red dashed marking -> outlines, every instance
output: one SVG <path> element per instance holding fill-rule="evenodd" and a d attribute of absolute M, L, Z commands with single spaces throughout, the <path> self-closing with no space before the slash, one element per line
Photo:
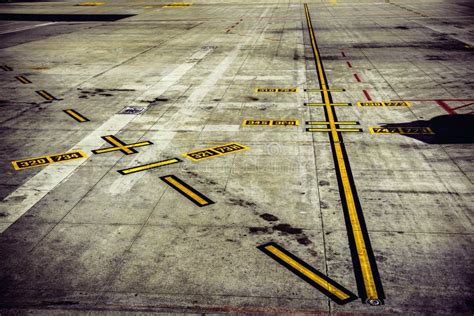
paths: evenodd
<path fill-rule="evenodd" d="M 352 68 L 352 64 L 348 61 L 346 62 L 349 68 Z"/>
<path fill-rule="evenodd" d="M 367 90 L 363 90 L 363 92 L 368 101 L 372 101 L 372 99 L 370 95 Z"/>
<path fill-rule="evenodd" d="M 361 80 L 359 76 L 357 75 L 359 74 L 354 74 L 354 76 L 357 81 L 357 82 L 361 82 Z"/>

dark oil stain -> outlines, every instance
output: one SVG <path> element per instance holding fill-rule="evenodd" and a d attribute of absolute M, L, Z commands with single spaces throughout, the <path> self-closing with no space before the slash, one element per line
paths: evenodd
<path fill-rule="evenodd" d="M 321 209 L 328 209 L 329 207 L 329 206 L 326 202 L 322 201 L 320 201 L 320 205 Z"/>
<path fill-rule="evenodd" d="M 213 99 L 212 101 L 218 102 L 222 100 L 220 99 Z"/>
<path fill-rule="evenodd" d="M 232 204 L 237 205 L 244 207 L 251 207 L 253 208 L 257 206 L 256 204 L 252 202 L 246 201 L 240 198 L 229 198 L 229 202 Z"/>
<path fill-rule="evenodd" d="M 325 180 L 321 180 L 320 182 L 319 180 L 319 185 L 322 186 L 326 186 L 330 184 L 329 182 Z"/>
<path fill-rule="evenodd" d="M 6 217 L 10 214 L 7 212 L 2 212 L 4 211 L 0 212 L 0 217 Z"/>
<path fill-rule="evenodd" d="M 309 241 L 309 238 L 305 236 L 299 238 L 297 238 L 297 242 L 302 245 L 308 245 L 312 243 L 310 239 Z"/>
<path fill-rule="evenodd" d="M 79 98 L 83 98 L 87 99 L 89 98 L 85 95 L 81 95 L 80 97 L 79 95 Z"/>
<path fill-rule="evenodd" d="M 316 251 L 310 248 L 307 250 L 312 256 L 317 257 L 318 255 Z"/>
<path fill-rule="evenodd" d="M 269 233 L 271 232 L 270 228 L 266 227 L 249 227 L 249 233 L 254 234 Z"/>
<path fill-rule="evenodd" d="M 107 97 L 110 97 L 114 95 L 106 93 L 103 93 L 99 94 L 99 95 Z"/>
<path fill-rule="evenodd" d="M 252 96 L 247 96 L 247 99 L 251 101 L 258 101 L 259 99 L 259 98 Z"/>
<path fill-rule="evenodd" d="M 393 28 L 397 29 L 406 30 L 411 29 L 409 27 L 405 26 L 397 26 Z"/>
<path fill-rule="evenodd" d="M 261 218 L 265 220 L 271 222 L 280 220 L 279 219 L 279 218 L 273 215 L 268 213 L 263 213 L 265 214 L 260 215 Z"/>
<path fill-rule="evenodd" d="M 285 234 L 289 234 L 292 235 L 296 234 L 300 234 L 302 233 L 302 229 L 293 227 L 291 225 L 287 224 L 279 224 L 272 227 L 273 229 L 281 232 Z"/>

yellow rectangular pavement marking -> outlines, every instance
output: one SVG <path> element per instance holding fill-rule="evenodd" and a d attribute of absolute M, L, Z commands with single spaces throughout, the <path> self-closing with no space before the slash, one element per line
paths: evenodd
<path fill-rule="evenodd" d="M 329 125 L 330 123 L 331 122 L 323 121 L 307 121 L 306 124 L 309 125 Z M 338 122 L 334 122 L 338 125 L 359 125 L 359 122 L 355 121 L 336 121 Z"/>
<path fill-rule="evenodd" d="M 248 119 L 243 121 L 242 125 L 245 126 L 299 126 L 299 121 L 297 120 L 252 120 Z"/>
<path fill-rule="evenodd" d="M 307 128 L 306 131 L 311 132 L 331 132 L 334 131 L 330 128 Z M 335 130 L 338 132 L 362 132 L 362 129 L 358 128 L 347 128 L 339 129 L 339 128 Z"/>
<path fill-rule="evenodd" d="M 222 145 L 200 150 L 193 151 L 182 155 L 194 161 L 198 161 L 226 154 L 237 152 L 250 149 L 246 146 L 242 145 L 238 143 L 230 143 Z"/>
<path fill-rule="evenodd" d="M 24 76 L 15 76 L 15 80 L 16 79 L 22 83 L 24 84 L 28 84 L 32 83 L 31 81 Z"/>
<path fill-rule="evenodd" d="M 181 162 L 181 160 L 177 158 L 172 158 L 174 159 L 170 159 L 152 163 L 146 164 L 143 165 L 130 168 L 119 170 L 118 171 L 120 174 L 125 175 L 143 171 L 161 167 Z"/>
<path fill-rule="evenodd" d="M 359 218 L 360 206 L 356 201 L 355 195 L 357 194 L 356 188 L 352 186 L 350 179 L 352 175 L 348 169 L 349 162 L 339 136 L 333 111 L 329 89 L 321 58 L 317 44 L 309 11 L 308 4 L 305 2 L 304 7 L 312 49 L 314 55 L 320 87 L 323 91 L 322 94 L 325 106 L 325 111 L 327 119 L 330 123 L 330 130 L 331 140 L 335 157 L 335 163 L 339 173 L 338 177 L 341 184 L 344 196 L 344 206 L 348 216 L 350 224 L 350 228 L 354 242 L 351 246 L 352 255 L 359 261 L 354 266 L 356 277 L 361 284 L 364 292 L 360 293 L 361 298 L 366 299 L 369 304 L 378 305 L 383 302 L 384 294 L 379 278 L 376 285 L 376 277 L 378 273 L 373 253 L 368 254 L 371 249 L 370 240 L 364 224 L 360 224 L 363 219 Z"/>
<path fill-rule="evenodd" d="M 81 123 L 89 121 L 88 119 L 76 111 L 72 109 L 63 110 L 63 112 L 64 112 L 73 118 L 77 121 Z"/>
<path fill-rule="evenodd" d="M 49 101 L 56 100 L 56 98 L 46 91 L 44 90 L 39 90 L 34 92 L 38 93 L 37 94 L 41 96 L 45 99 Z"/>
<path fill-rule="evenodd" d="M 423 135 L 431 135 L 435 134 L 431 128 L 429 127 L 370 127 L 370 132 L 373 134 L 391 134 L 412 135 L 420 134 Z"/>
<path fill-rule="evenodd" d="M 336 88 L 332 88 L 329 90 L 326 91 L 333 92 L 343 92 L 347 91 L 344 89 Z M 325 90 L 319 89 L 306 89 L 303 91 L 308 92 L 322 92 Z"/>
<path fill-rule="evenodd" d="M 279 245 L 273 242 L 272 242 L 258 246 L 257 248 L 268 255 L 273 259 L 307 282 L 311 285 L 316 288 L 339 304 L 345 304 L 358 298 L 351 292 L 330 278 L 314 268 Z"/>
<path fill-rule="evenodd" d="M 159 178 L 161 179 L 191 201 L 199 207 L 203 207 L 214 203 L 214 202 L 190 186 L 181 180 L 177 177 L 173 175 L 164 176 Z"/>
<path fill-rule="evenodd" d="M 194 3 L 169 3 L 162 7 L 165 8 L 181 8 L 190 6 Z"/>
<path fill-rule="evenodd" d="M 13 168 L 16 170 L 21 170 L 36 167 L 48 165 L 54 163 L 62 162 L 79 159 L 87 158 L 87 155 L 82 151 L 75 151 L 61 154 L 57 154 L 51 155 L 32 158 L 12 161 Z"/>
<path fill-rule="evenodd" d="M 124 143 L 114 136 L 112 135 L 108 135 L 106 136 L 102 136 L 101 138 L 105 140 L 114 146 L 112 147 L 101 149 L 91 150 L 95 154 L 101 154 L 116 151 L 120 151 L 125 154 L 128 155 L 137 153 L 137 151 L 133 148 L 138 147 L 140 147 L 150 145 L 154 144 L 153 143 L 149 141 L 145 141 L 137 143 L 127 144 Z"/>
<path fill-rule="evenodd" d="M 297 88 L 257 88 L 256 91 L 257 93 L 264 92 L 283 93 L 296 93 L 300 90 Z"/>
<path fill-rule="evenodd" d="M 411 103 L 410 102 L 402 101 L 370 101 L 368 102 L 357 102 L 357 105 L 361 107 L 375 107 L 373 106 L 382 107 L 410 107 Z"/>

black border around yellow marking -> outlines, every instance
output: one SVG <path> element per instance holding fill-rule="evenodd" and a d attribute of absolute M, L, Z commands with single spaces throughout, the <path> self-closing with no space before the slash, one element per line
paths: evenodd
<path fill-rule="evenodd" d="M 315 36 L 307 2 L 304 6 L 309 35 L 319 83 L 322 99 L 325 105 L 324 110 L 326 121 L 330 122 L 329 126 L 331 130 L 328 134 L 330 141 L 339 189 L 341 203 L 343 207 L 352 259 L 358 290 L 358 295 L 361 299 L 363 303 L 368 303 L 372 305 L 378 305 L 383 304 L 385 297 L 374 254 L 372 248 L 360 201 L 358 196 L 347 153 L 343 140 L 342 133 L 338 131 L 336 126 L 337 118 L 330 89 Z"/>
<path fill-rule="evenodd" d="M 296 93 L 300 90 L 297 88 L 257 88 L 256 87 L 255 92 L 260 93 Z"/>
<path fill-rule="evenodd" d="M 362 107 L 410 107 L 412 104 L 410 102 L 404 101 L 365 101 L 361 102 L 357 102 L 357 106 Z"/>
<path fill-rule="evenodd" d="M 23 84 L 30 84 L 32 83 L 29 79 L 24 76 L 15 76 L 15 80 L 16 79 Z"/>
<path fill-rule="evenodd" d="M 299 121 L 297 120 L 277 120 L 257 119 L 247 119 L 242 121 L 242 126 L 299 126 Z"/>
<path fill-rule="evenodd" d="M 403 126 L 398 127 L 394 127 L 390 126 L 392 127 L 370 127 L 369 129 L 371 134 L 383 134 L 387 135 L 389 134 L 412 135 L 433 135 L 435 134 L 431 128 L 429 127 L 401 127 Z"/>
<path fill-rule="evenodd" d="M 330 125 L 330 122 L 322 121 L 306 121 L 305 124 L 308 125 Z M 359 125 L 359 122 L 357 121 L 339 121 L 334 123 L 337 125 Z"/>
<path fill-rule="evenodd" d="M 0 68 L 5 71 L 13 71 L 13 68 L 9 66 L 5 65 L 1 65 Z"/>
<path fill-rule="evenodd" d="M 84 152 L 79 150 L 80 151 L 66 152 L 68 153 L 50 155 L 38 157 L 26 159 L 12 161 L 13 168 L 16 170 L 20 170 L 37 167 L 48 165 L 54 163 L 64 162 L 78 159 L 87 158 L 87 156 Z M 25 166 L 21 166 L 21 164 L 26 164 Z"/>
<path fill-rule="evenodd" d="M 174 175 L 168 175 L 159 178 L 169 185 L 174 189 L 194 203 L 196 205 L 200 207 L 207 206 L 216 203 L 193 188 Z"/>
<path fill-rule="evenodd" d="M 36 92 L 36 93 L 48 101 L 58 100 L 56 99 L 58 98 L 56 98 L 52 95 L 46 91 L 44 90 L 38 90 L 34 92 Z"/>
<path fill-rule="evenodd" d="M 220 156 L 233 153 L 238 152 L 249 149 L 249 147 L 233 142 L 235 143 L 229 143 L 222 145 L 204 149 L 192 151 L 182 155 L 193 161 L 200 161 L 202 160 Z"/>
<path fill-rule="evenodd" d="M 62 110 L 64 112 L 77 121 L 81 123 L 87 122 L 90 120 L 88 119 L 73 109 Z"/>
<path fill-rule="evenodd" d="M 153 169 L 182 162 L 183 161 L 177 158 L 171 158 L 173 159 L 169 159 L 151 163 L 146 164 L 120 170 L 117 171 L 122 175 L 126 175 L 134 173 Z"/>
<path fill-rule="evenodd" d="M 357 299 L 356 295 L 335 281 L 320 272 L 305 262 L 286 250 L 284 248 L 273 242 L 267 243 L 256 247 L 260 250 L 285 267 L 293 273 L 320 291 L 338 304 L 343 305 Z"/>
<path fill-rule="evenodd" d="M 344 92 L 347 90 L 340 88 L 333 88 L 330 90 L 327 91 L 334 92 Z M 324 90 L 318 89 L 304 89 L 305 92 L 319 92 L 319 93 L 323 91 Z"/>
<path fill-rule="evenodd" d="M 324 107 L 327 105 L 324 103 L 304 103 L 305 106 L 320 106 Z M 331 102 L 330 106 L 352 106 L 352 103 L 333 103 Z"/>
<path fill-rule="evenodd" d="M 337 132 L 362 132 L 364 131 L 360 128 L 338 128 L 334 130 Z M 330 128 L 306 128 L 306 131 L 309 132 L 330 132 L 333 130 Z"/>
<path fill-rule="evenodd" d="M 133 148 L 136 147 L 140 147 L 150 145 L 154 144 L 153 143 L 149 141 L 145 141 L 137 143 L 127 144 L 123 142 L 116 137 L 112 135 L 108 135 L 104 136 L 101 136 L 102 139 L 115 146 L 106 148 L 93 150 L 91 151 L 95 154 L 101 154 L 116 151 L 120 151 L 125 154 L 128 155 L 137 153 L 137 151 Z"/>

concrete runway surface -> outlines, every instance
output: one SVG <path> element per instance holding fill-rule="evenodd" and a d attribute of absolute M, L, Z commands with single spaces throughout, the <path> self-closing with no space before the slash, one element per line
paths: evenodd
<path fill-rule="evenodd" d="M 474 2 L 466 0 L 317 0 L 298 1 L 282 0 L 106 1 L 94 2 L 66 1 L 0 1 L 0 315 L 99 315 L 163 313 L 281 315 L 451 314 L 472 315 L 474 311 L 474 225 L 473 221 L 474 137 Z"/>

